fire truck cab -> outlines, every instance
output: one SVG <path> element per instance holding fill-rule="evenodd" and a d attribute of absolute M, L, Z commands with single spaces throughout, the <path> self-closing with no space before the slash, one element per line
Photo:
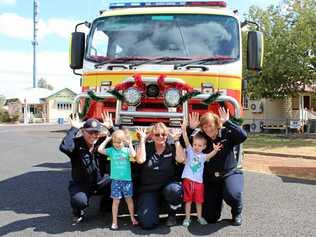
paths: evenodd
<path fill-rule="evenodd" d="M 183 119 L 187 119 L 189 113 L 194 112 L 204 113 L 208 111 L 216 111 L 220 105 L 230 108 L 231 115 L 237 118 L 241 115 L 240 108 L 242 84 L 242 44 L 241 29 L 242 25 L 236 12 L 228 9 L 224 1 L 214 1 L 202 0 L 196 1 L 174 0 L 161 0 L 157 2 L 141 0 L 117 0 L 109 3 L 108 9 L 100 12 L 100 16 L 91 23 L 85 22 L 78 24 L 72 35 L 70 49 L 70 66 L 76 74 L 81 76 L 82 93 L 77 96 L 74 103 L 75 112 L 80 112 L 82 119 L 93 117 L 99 118 L 102 111 L 111 111 L 114 115 L 115 126 L 146 126 L 159 121 L 163 122 L 170 126 L 178 126 Z M 263 42 L 261 31 L 249 31 L 248 35 L 247 68 L 255 70 L 260 70 L 262 64 Z M 81 24 L 89 27 L 88 35 L 78 30 Z"/>

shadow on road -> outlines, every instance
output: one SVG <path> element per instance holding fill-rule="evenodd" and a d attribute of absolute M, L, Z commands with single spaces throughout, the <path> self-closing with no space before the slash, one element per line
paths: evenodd
<path fill-rule="evenodd" d="M 101 214 L 98 209 L 99 203 L 99 197 L 92 197 L 90 201 L 90 206 L 87 210 L 86 221 L 75 226 L 72 225 L 72 218 L 67 187 L 70 173 L 70 165 L 68 161 L 67 163 L 42 163 L 34 167 L 42 168 L 59 169 L 57 170 L 39 171 L 29 172 L 0 182 L 1 197 L 0 202 L 0 212 L 12 212 L 26 215 L 20 215 L 15 221 L 0 225 L 0 236 L 29 229 L 35 232 L 41 232 L 49 234 L 57 234 L 78 231 L 84 232 L 89 230 L 109 228 L 111 221 L 111 213 Z M 131 227 L 129 216 L 119 217 L 120 230 L 130 230 L 132 233 L 140 235 L 159 234 L 167 234 L 171 232 L 170 228 L 163 225 L 165 219 L 161 219 L 161 226 L 152 230 L 144 230 L 139 227 Z M 189 228 L 189 232 L 195 235 L 209 235 L 230 224 L 227 220 L 223 220 L 217 223 L 203 227 L 194 224 Z M 178 216 L 178 220 L 179 226 L 182 221 L 182 217 Z"/>
<path fill-rule="evenodd" d="M 105 223 L 109 223 L 108 217 L 98 215 L 98 211 L 92 208 L 87 214 L 87 222 L 79 226 L 72 226 L 72 219 L 67 188 L 69 177 L 69 162 L 65 163 L 45 163 L 35 166 L 38 167 L 57 168 L 63 170 L 51 171 L 39 171 L 29 172 L 0 182 L 1 197 L 0 202 L 0 212 L 10 211 L 19 214 L 26 214 L 33 217 L 21 216 L 19 220 L 6 224 L 1 223 L 0 232 L 0 236 L 20 231 L 31 228 L 35 232 L 41 232 L 54 234 L 77 231 L 86 231 L 92 229 L 101 228 L 105 228 Z M 90 201 L 95 202 L 94 198 Z"/>
<path fill-rule="evenodd" d="M 306 184 L 316 185 L 316 167 L 287 167 L 273 166 L 269 166 L 269 170 L 274 174 L 277 175 L 282 178 L 283 182 L 299 183 Z M 296 178 L 290 178 L 291 176 L 294 177 L 298 177 Z"/>
<path fill-rule="evenodd" d="M 198 224 L 193 225 L 188 228 L 188 231 L 193 235 L 209 235 L 216 232 L 221 229 L 227 226 L 231 226 L 230 221 L 231 220 L 226 219 L 222 219 L 222 220 L 216 223 L 207 225 L 206 226 L 202 226 Z"/>
<path fill-rule="evenodd" d="M 71 208 L 69 202 L 69 196 L 67 188 L 70 174 L 69 168 L 71 164 L 67 163 L 42 163 L 34 167 L 42 168 L 59 169 L 57 170 L 39 171 L 29 172 L 10 178 L 0 182 L 0 188 L 1 192 L 0 199 L 0 212 L 13 212 L 20 215 L 13 221 L 3 218 L 4 222 L 0 226 L 0 237 L 10 233 L 14 233 L 30 229 L 34 232 L 52 234 L 56 234 L 79 231 L 83 232 L 94 229 L 100 229 L 109 228 L 111 221 L 111 213 L 101 214 L 99 211 L 99 197 L 92 197 L 90 200 L 90 205 L 87 211 L 85 222 L 75 226 L 72 225 L 72 219 Z M 119 217 L 120 230 L 129 230 L 136 234 L 169 234 L 170 228 L 162 226 L 154 230 L 147 231 L 143 230 L 139 227 L 133 227 L 130 223 L 129 217 Z"/>
<path fill-rule="evenodd" d="M 279 175 L 279 176 L 285 184 L 286 183 L 296 183 L 310 185 L 316 185 L 316 180 L 311 180 L 294 178 L 290 177 L 282 176 Z"/>

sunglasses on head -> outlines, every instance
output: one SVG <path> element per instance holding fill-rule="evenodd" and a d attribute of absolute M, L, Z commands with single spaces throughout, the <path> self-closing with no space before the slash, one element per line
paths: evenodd
<path fill-rule="evenodd" d="M 155 133 L 154 136 L 157 137 L 165 137 L 168 135 L 164 133 Z"/>

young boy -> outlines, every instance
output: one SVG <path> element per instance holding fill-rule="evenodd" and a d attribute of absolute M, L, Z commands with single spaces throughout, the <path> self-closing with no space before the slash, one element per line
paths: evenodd
<path fill-rule="evenodd" d="M 131 139 L 129 137 L 129 148 L 125 147 L 124 144 L 127 138 L 126 131 L 121 130 L 117 130 L 112 134 L 112 138 L 110 137 L 106 138 L 100 145 L 98 149 L 100 153 L 108 156 L 110 160 L 110 167 L 111 189 L 111 198 L 113 199 L 112 208 L 112 224 L 110 228 L 112 230 L 118 230 L 118 225 L 117 220 L 119 203 L 121 198 L 124 197 L 127 204 L 130 215 L 131 221 L 133 225 L 137 225 L 138 223 L 134 215 L 134 205 L 132 197 L 133 195 L 133 188 L 131 176 L 131 171 L 130 158 L 136 157 L 136 153 L 133 147 Z M 105 149 L 106 144 L 112 139 L 113 146 Z"/>
<path fill-rule="evenodd" d="M 202 204 L 204 201 L 204 193 L 203 176 L 204 162 L 209 160 L 216 155 L 219 150 L 221 149 L 222 145 L 220 144 L 213 145 L 213 151 L 207 154 L 201 153 L 206 147 L 206 139 L 202 135 L 198 133 L 193 136 L 193 141 L 191 146 L 186 130 L 187 125 L 186 121 L 182 124 L 183 137 L 186 148 L 186 156 L 185 167 L 182 174 L 183 182 L 184 197 L 185 207 L 185 218 L 182 225 L 188 227 L 191 222 L 190 216 L 191 208 L 191 203 L 195 202 L 197 211 L 198 223 L 202 225 L 206 225 L 207 221 L 202 217 Z"/>

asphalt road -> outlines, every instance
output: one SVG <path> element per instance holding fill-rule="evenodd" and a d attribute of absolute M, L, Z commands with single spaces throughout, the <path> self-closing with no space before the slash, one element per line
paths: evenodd
<path fill-rule="evenodd" d="M 180 225 L 170 228 L 163 226 L 151 231 L 144 231 L 137 227 L 132 227 L 127 217 L 123 217 L 119 219 L 121 230 L 117 232 L 113 232 L 108 229 L 110 222 L 111 214 L 101 215 L 98 211 L 98 196 L 92 199 L 88 210 L 86 222 L 76 226 L 72 226 L 71 215 L 67 186 L 70 174 L 68 159 L 58 151 L 58 146 L 64 133 L 59 130 L 63 127 L 53 126 L 40 126 L 16 127 L 0 127 L 0 236 L 21 236 L 25 237 L 34 236 L 118 236 L 148 235 L 155 236 L 163 235 L 176 236 L 186 236 L 190 235 L 203 236 L 209 235 L 214 236 L 284 236 L 288 237 L 297 236 L 316 236 L 316 182 L 249 172 L 245 172 L 244 219 L 243 225 L 239 227 L 229 226 L 230 209 L 225 205 L 221 221 L 216 224 L 210 224 L 205 227 L 201 227 L 196 224 L 187 229 Z M 181 223 L 181 216 L 178 223 Z"/>

